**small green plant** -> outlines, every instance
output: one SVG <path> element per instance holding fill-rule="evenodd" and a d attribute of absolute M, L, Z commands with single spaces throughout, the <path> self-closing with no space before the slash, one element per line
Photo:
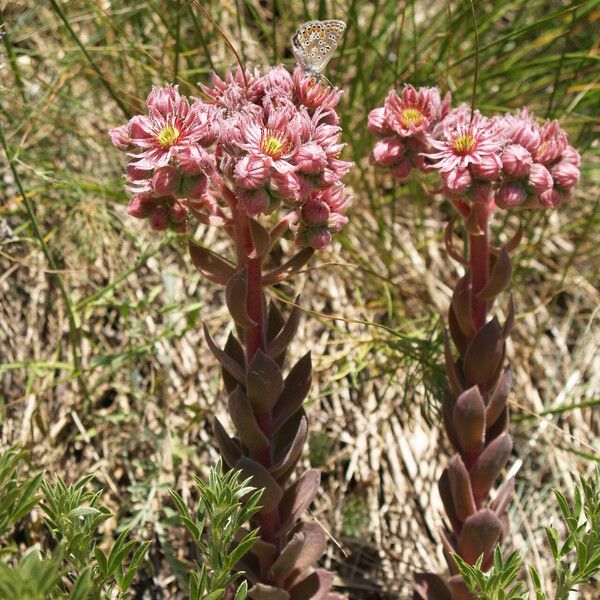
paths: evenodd
<path fill-rule="evenodd" d="M 32 477 L 23 475 L 27 452 L 17 447 L 12 447 L 0 453 L 0 523 L 1 553 L 6 559 L 0 563 L 0 600 L 44 600 L 50 599 L 86 600 L 124 600 L 131 597 L 129 589 L 146 553 L 150 543 L 127 539 L 130 532 L 122 531 L 107 556 L 100 547 L 100 537 L 97 530 L 100 524 L 113 515 L 101 502 L 101 492 L 92 492 L 88 488 L 94 475 L 88 474 L 72 485 L 68 485 L 60 478 L 53 484 L 43 478 L 41 473 Z M 34 526 L 29 519 L 31 511 L 37 507 L 41 509 L 49 535 L 36 531 L 37 545 L 27 547 L 20 556 L 18 544 L 14 542 L 16 525 L 30 537 L 29 532 Z"/>
<path fill-rule="evenodd" d="M 567 600 L 569 593 L 581 585 L 591 581 L 600 571 L 600 466 L 596 466 L 595 476 L 588 478 L 580 477 L 580 485 L 574 487 L 574 504 L 572 509 L 564 496 L 559 490 L 554 490 L 568 534 L 565 540 L 561 542 L 556 528 L 550 527 L 545 529 L 547 537 L 555 563 L 555 590 L 553 594 L 546 594 L 542 589 L 541 577 L 533 565 L 528 568 L 536 594 L 536 600 Z M 492 568 L 486 573 L 481 570 L 482 556 L 471 566 L 455 553 L 454 559 L 470 591 L 483 600 L 525 600 L 529 597 L 524 592 L 524 582 L 518 579 L 522 564 L 522 558 L 518 552 L 511 553 L 507 559 L 503 560 L 498 545 L 494 552 Z"/>
<path fill-rule="evenodd" d="M 244 580 L 233 593 L 236 583 L 244 573 L 239 570 L 238 563 L 256 542 L 258 538 L 258 529 L 246 532 L 243 527 L 260 509 L 259 502 L 263 491 L 249 486 L 249 479 L 240 480 L 240 472 L 235 470 L 224 472 L 219 459 L 215 468 L 211 469 L 207 483 L 196 477 L 195 480 L 200 498 L 194 515 L 189 511 L 182 497 L 175 490 L 170 492 L 179 514 L 180 521 L 192 537 L 200 552 L 203 563 L 198 565 L 198 572 L 190 572 L 190 600 L 219 600 L 225 597 L 243 600 L 247 593 L 247 585 Z"/>

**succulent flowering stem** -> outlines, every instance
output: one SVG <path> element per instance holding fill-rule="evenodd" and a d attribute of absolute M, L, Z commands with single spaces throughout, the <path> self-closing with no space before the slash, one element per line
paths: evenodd
<path fill-rule="evenodd" d="M 489 237 L 489 212 L 487 204 L 475 203 L 473 208 L 477 218 L 477 225 L 478 231 L 469 234 L 469 255 L 468 259 L 469 263 L 471 278 L 471 305 L 473 324 L 476 330 L 480 329 L 485 323 L 487 312 L 487 301 L 478 299 L 478 294 L 486 287 L 489 277 L 489 260 L 490 256 Z"/>

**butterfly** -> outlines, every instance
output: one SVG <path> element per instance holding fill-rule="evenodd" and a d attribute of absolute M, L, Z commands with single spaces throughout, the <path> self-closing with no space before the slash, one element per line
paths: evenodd
<path fill-rule="evenodd" d="M 347 25 L 341 20 L 331 20 L 319 21 L 315 20 L 307 22 L 300 26 L 291 41 L 292 49 L 297 60 L 305 71 L 318 78 L 334 53 L 342 38 Z"/>

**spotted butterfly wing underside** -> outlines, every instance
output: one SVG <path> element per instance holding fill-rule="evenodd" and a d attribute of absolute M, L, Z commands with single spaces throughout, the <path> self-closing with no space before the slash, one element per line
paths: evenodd
<path fill-rule="evenodd" d="M 304 68 L 311 72 L 320 73 L 328 63 L 340 42 L 347 25 L 341 20 L 332 20 L 318 21 L 314 20 L 303 24 L 292 38 L 292 48 L 297 59 Z"/>

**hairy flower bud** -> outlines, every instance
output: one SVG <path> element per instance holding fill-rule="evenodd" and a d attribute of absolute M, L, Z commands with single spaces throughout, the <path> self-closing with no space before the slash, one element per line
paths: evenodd
<path fill-rule="evenodd" d="M 579 168 L 572 163 L 565 160 L 561 160 L 550 169 L 550 172 L 556 184 L 560 187 L 565 189 L 569 189 L 576 185 L 579 180 L 580 175 Z"/>
<path fill-rule="evenodd" d="M 533 161 L 530 152 L 523 146 L 519 144 L 509 144 L 504 150 L 501 158 L 502 162 L 502 166 L 506 174 L 512 177 L 523 177 L 528 174 Z"/>
<path fill-rule="evenodd" d="M 471 186 L 472 178 L 467 169 L 456 169 L 442 175 L 445 188 L 452 194 L 462 194 Z"/>
<path fill-rule="evenodd" d="M 269 197 L 265 189 L 261 188 L 262 189 L 251 190 L 245 191 L 240 194 L 240 202 L 242 202 L 249 216 L 254 218 L 255 217 L 262 213 L 268 214 L 268 210 L 270 205 Z"/>
<path fill-rule="evenodd" d="M 552 188 L 553 186 L 553 179 L 548 169 L 539 163 L 534 163 L 531 167 L 528 180 L 529 185 L 534 189 L 536 193 L 540 193 Z"/>
<path fill-rule="evenodd" d="M 300 171 L 307 173 L 315 174 L 318 173 L 324 169 L 328 162 L 327 155 L 321 146 L 313 142 L 308 142 L 299 148 L 295 156 L 296 163 Z"/>
<path fill-rule="evenodd" d="M 539 194 L 539 203 L 548 208 L 555 208 L 565 199 L 565 195 L 558 190 L 554 189 L 549 189 Z"/>
<path fill-rule="evenodd" d="M 147 217 L 152 209 L 153 204 L 147 201 L 147 196 L 143 194 L 137 194 L 131 198 L 127 209 L 127 213 L 131 216 L 140 219 Z"/>
<path fill-rule="evenodd" d="M 163 196 L 173 194 L 178 188 L 181 182 L 181 177 L 178 171 L 174 167 L 166 166 L 155 170 L 152 180 L 152 188 L 156 194 Z"/>
<path fill-rule="evenodd" d="M 302 218 L 306 223 L 313 224 L 320 224 L 328 221 L 330 214 L 330 210 L 326 203 L 318 199 L 310 199 L 302 206 L 301 213 Z"/>
<path fill-rule="evenodd" d="M 385 135 L 391 133 L 391 129 L 387 123 L 385 116 L 385 107 L 379 107 L 370 111 L 368 118 L 368 130 L 374 134 Z"/>
<path fill-rule="evenodd" d="M 581 162 L 581 157 L 578 151 L 574 147 L 567 145 L 562 154 L 561 159 L 570 163 L 578 167 L 580 166 Z"/>
<path fill-rule="evenodd" d="M 499 207 L 508 209 L 517 207 L 524 203 L 527 197 L 526 191 L 523 186 L 517 183 L 507 183 L 502 185 L 496 194 L 496 203 Z"/>
<path fill-rule="evenodd" d="M 180 171 L 185 175 L 195 175 L 208 172 L 214 167 L 212 157 L 206 151 L 206 150 L 197 144 L 192 144 L 181 149 L 177 154 L 177 165 Z"/>
<path fill-rule="evenodd" d="M 169 214 L 171 219 L 176 223 L 180 223 L 185 222 L 188 212 L 186 206 L 181 203 L 177 201 L 169 208 Z"/>
<path fill-rule="evenodd" d="M 329 231 L 326 227 L 321 227 L 309 230 L 306 237 L 310 246 L 316 250 L 321 250 L 328 246 L 331 243 L 332 239 L 331 233 Z"/>
<path fill-rule="evenodd" d="M 163 231 L 167 228 L 169 221 L 169 217 L 168 212 L 166 208 L 161 206 L 153 209 L 151 213 L 149 218 L 152 229 L 156 231 Z"/>
<path fill-rule="evenodd" d="M 480 161 L 471 165 L 471 172 L 474 177 L 481 180 L 492 181 L 498 177 L 503 164 L 497 154 L 490 154 L 482 156 Z"/>
<path fill-rule="evenodd" d="M 247 155 L 240 159 L 235 166 L 234 170 L 233 177 L 237 184 L 246 189 L 255 189 L 265 184 L 270 174 L 270 164 L 267 158 L 263 156 L 253 155 Z"/>
<path fill-rule="evenodd" d="M 184 178 L 181 188 L 181 196 L 193 200 L 202 198 L 206 194 L 208 187 L 208 182 L 207 178 L 203 173 L 198 175 Z"/>
<path fill-rule="evenodd" d="M 405 152 L 405 148 L 401 141 L 396 137 L 387 137 L 377 142 L 373 150 L 373 160 L 378 164 L 384 166 L 390 166 L 398 163 L 401 159 Z"/>
<path fill-rule="evenodd" d="M 407 179 L 412 169 L 412 166 L 410 162 L 407 158 L 403 158 L 398 164 L 393 166 L 390 170 L 390 174 L 398 180 L 403 181 Z"/>
<path fill-rule="evenodd" d="M 130 146 L 130 141 L 129 126 L 130 125 L 126 124 L 121 126 L 113 128 L 109 130 L 109 135 L 113 144 L 116 148 L 120 150 L 125 151 L 129 150 Z"/>

